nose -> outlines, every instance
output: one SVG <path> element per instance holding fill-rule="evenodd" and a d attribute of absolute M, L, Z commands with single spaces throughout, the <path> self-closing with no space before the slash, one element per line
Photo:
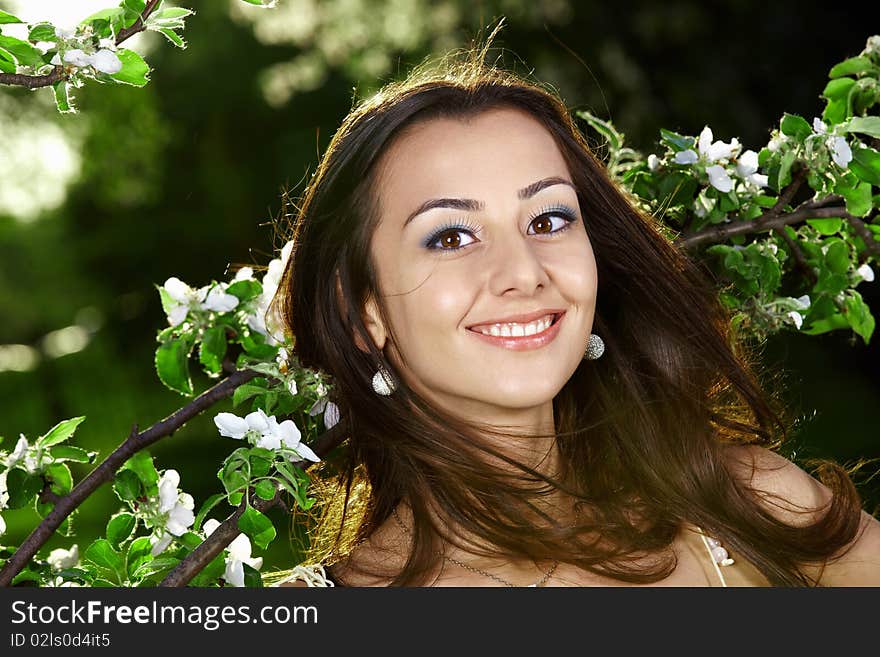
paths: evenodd
<path fill-rule="evenodd" d="M 518 292 L 525 296 L 531 296 L 541 287 L 546 287 L 549 278 L 539 254 L 536 250 L 530 236 L 523 235 L 516 231 L 510 231 L 496 240 L 490 268 L 490 292 L 499 296 Z"/>

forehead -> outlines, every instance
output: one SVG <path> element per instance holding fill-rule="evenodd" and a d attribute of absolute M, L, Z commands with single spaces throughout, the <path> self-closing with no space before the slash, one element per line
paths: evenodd
<path fill-rule="evenodd" d="M 511 193 L 539 179 L 553 175 L 569 178 L 567 165 L 553 137 L 541 122 L 523 110 L 498 107 L 467 118 L 435 118 L 408 126 L 390 145 L 379 162 L 376 191 L 384 208 L 389 209 L 402 203 L 420 202 L 432 195 L 455 195 L 481 199 L 489 192 Z"/>

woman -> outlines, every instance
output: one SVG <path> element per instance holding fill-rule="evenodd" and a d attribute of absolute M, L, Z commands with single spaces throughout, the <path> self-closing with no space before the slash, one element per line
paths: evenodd
<path fill-rule="evenodd" d="M 825 462 L 819 471 L 822 483 L 774 452 L 787 423 L 762 392 L 709 279 L 663 237 L 654 220 L 635 209 L 597 160 L 554 92 L 483 63 L 488 45 L 468 56 L 418 68 L 404 81 L 390 84 L 351 111 L 335 135 L 302 199 L 293 227 L 294 248 L 272 307 L 294 338 L 299 364 L 332 375 L 333 397 L 349 430 L 346 449 L 328 458 L 313 480 L 327 487 L 306 563 L 285 579 L 292 585 L 406 586 L 779 585 L 880 585 L 880 523 L 861 509 L 858 494 L 840 465 Z"/>

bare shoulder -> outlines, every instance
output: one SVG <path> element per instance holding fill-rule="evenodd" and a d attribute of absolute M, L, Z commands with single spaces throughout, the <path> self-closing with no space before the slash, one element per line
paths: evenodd
<path fill-rule="evenodd" d="M 765 501 L 767 511 L 782 521 L 794 526 L 802 526 L 813 523 L 823 515 L 831 502 L 833 494 L 830 489 L 790 460 L 768 449 L 758 446 L 730 446 L 725 453 L 731 472 L 752 489 Z M 880 586 L 880 521 L 862 510 L 860 527 L 855 539 L 843 549 L 841 557 L 828 562 L 824 569 L 815 571 L 820 576 L 819 583 L 825 586 Z"/>
<path fill-rule="evenodd" d="M 832 500 L 832 493 L 830 489 L 790 460 L 766 448 L 754 445 L 736 445 L 727 447 L 725 454 L 728 466 L 735 477 L 757 492 L 766 503 L 767 511 L 786 523 L 797 526 L 802 526 L 813 523 L 821 516 Z"/>

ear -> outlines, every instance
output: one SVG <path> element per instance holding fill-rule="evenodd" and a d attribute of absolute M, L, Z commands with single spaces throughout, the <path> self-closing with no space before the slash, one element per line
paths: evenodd
<path fill-rule="evenodd" d="M 386 331 L 380 315 L 378 307 L 372 295 L 371 295 L 365 305 L 363 312 L 361 316 L 373 342 L 380 351 L 384 348 L 386 337 Z M 348 313 L 348 305 L 342 292 L 341 282 L 337 270 L 336 277 L 336 294 L 343 320 L 347 319 Z M 358 332 L 353 335 L 356 345 L 361 351 L 368 353 L 369 349 L 364 340 L 364 336 Z"/>

